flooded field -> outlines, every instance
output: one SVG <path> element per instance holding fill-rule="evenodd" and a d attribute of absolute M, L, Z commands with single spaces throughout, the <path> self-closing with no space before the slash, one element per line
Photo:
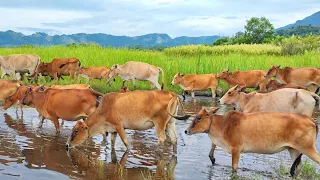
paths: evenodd
<path fill-rule="evenodd" d="M 65 149 L 65 144 L 75 122 L 65 122 L 61 130 L 61 135 L 56 135 L 53 123 L 49 120 L 45 122 L 42 128 L 38 128 L 39 119 L 36 110 L 31 108 L 25 108 L 22 116 L 19 110 L 17 114 L 14 107 L 6 111 L 0 110 L 0 179 L 60 179 L 137 179 L 231 179 L 231 156 L 223 151 L 219 148 L 215 151 L 216 165 L 212 166 L 208 156 L 211 146 L 211 142 L 206 134 L 188 136 L 184 134 L 185 129 L 187 128 L 191 121 L 176 121 L 177 132 L 178 136 L 178 149 L 177 156 L 173 155 L 171 145 L 167 142 L 162 150 L 157 151 L 157 139 L 154 129 L 143 131 L 126 131 L 131 145 L 131 149 L 129 153 L 125 153 L 125 147 L 118 136 L 115 149 L 111 150 L 110 137 L 106 143 L 101 135 L 90 139 L 83 146 L 73 149 L 68 152 Z M 277 172 L 281 163 L 288 171 L 291 165 L 289 154 L 285 151 L 279 154 L 271 155 L 242 154 L 239 166 L 238 175 L 247 179 L 281 179 L 285 178 L 290 179 L 288 174 L 280 178 Z M 215 107 L 220 106 L 208 98 L 197 98 L 197 102 L 186 102 L 185 106 L 188 113 L 193 114 L 199 111 L 202 106 L 210 106 Z M 217 114 L 222 114 L 231 108 L 223 105 Z M 316 111 L 314 118 L 319 120 L 319 112 Z M 306 156 L 303 156 L 303 163 L 306 159 L 310 161 Z M 320 166 L 315 165 L 319 174 Z M 320 150 L 320 141 L 317 145 L 318 150 Z"/>

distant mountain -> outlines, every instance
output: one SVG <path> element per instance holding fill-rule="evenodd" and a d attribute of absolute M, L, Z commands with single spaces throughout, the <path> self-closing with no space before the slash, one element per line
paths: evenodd
<path fill-rule="evenodd" d="M 307 17 L 302 20 L 299 20 L 294 23 L 295 24 L 290 24 L 283 27 L 278 28 L 277 30 L 281 30 L 281 29 L 285 30 L 293 27 L 297 27 L 303 25 L 320 26 L 320 11 L 318 12 L 317 12 L 313 14 L 312 15 Z"/>
<path fill-rule="evenodd" d="M 320 26 L 302 25 L 300 25 L 296 27 L 291 27 L 287 29 L 283 29 L 277 30 L 275 34 L 281 36 L 289 37 L 293 35 L 305 37 L 307 35 L 320 36 Z"/>
<path fill-rule="evenodd" d="M 166 34 L 150 34 L 139 36 L 132 37 L 124 36 L 116 36 L 105 34 L 100 33 L 94 34 L 87 34 L 83 33 L 67 35 L 57 35 L 51 36 L 45 33 L 38 32 L 27 36 L 21 33 L 16 32 L 9 30 L 10 31 L 0 32 L 0 46 L 8 47 L 13 46 L 18 46 L 27 44 L 32 45 L 64 45 L 74 43 L 96 43 L 102 46 L 124 47 L 129 46 L 151 47 L 156 46 L 174 46 L 192 44 L 212 44 L 220 36 L 212 36 L 190 37 L 182 37 L 172 38 Z"/>

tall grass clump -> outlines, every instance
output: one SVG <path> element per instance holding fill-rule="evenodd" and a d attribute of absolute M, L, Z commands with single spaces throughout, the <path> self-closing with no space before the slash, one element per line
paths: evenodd
<path fill-rule="evenodd" d="M 281 54 L 284 55 L 288 55 L 290 56 L 299 54 L 303 54 L 308 51 L 320 51 L 320 37 L 318 36 L 312 36 L 303 38 L 298 36 L 292 36 L 292 37 L 281 40 L 283 41 L 280 43 L 281 49 Z"/>
<path fill-rule="evenodd" d="M 281 50 L 281 48 L 275 45 L 269 44 L 242 44 L 240 45 L 228 45 L 216 46 L 194 45 L 178 46 L 176 47 L 168 48 L 164 50 L 165 54 L 170 55 L 181 56 L 185 56 L 206 55 L 225 55 L 237 53 L 249 55 L 279 55 Z"/>
<path fill-rule="evenodd" d="M 310 67 L 320 67 L 319 58 L 320 53 L 316 51 L 307 51 L 306 53 L 292 56 L 281 56 L 271 55 L 267 53 L 247 53 L 243 51 L 255 52 L 254 47 L 258 48 L 267 47 L 274 48 L 274 46 L 263 46 L 247 45 L 229 46 L 233 48 L 238 47 L 244 50 L 224 50 L 230 53 L 220 53 L 214 54 L 197 52 L 188 54 L 180 53 L 173 48 L 164 49 L 164 52 L 148 50 L 134 50 L 125 48 L 121 49 L 92 45 L 90 46 L 53 46 L 37 47 L 29 46 L 10 48 L 0 48 L 0 55 L 19 54 L 29 53 L 39 55 L 44 62 L 51 62 L 54 58 L 71 57 L 77 57 L 81 62 L 82 66 L 105 66 L 110 67 L 114 64 L 122 64 L 128 61 L 137 61 L 144 62 L 163 68 L 165 75 L 165 89 L 173 91 L 177 93 L 181 93 L 181 88 L 176 86 L 171 86 L 171 82 L 174 75 L 178 72 L 186 74 L 194 74 L 217 73 L 223 71 L 226 67 L 231 71 L 239 70 L 244 71 L 256 69 L 267 70 L 273 65 L 277 65 L 295 67 L 309 66 Z M 120 78 L 116 78 L 115 82 L 112 81 L 112 86 L 107 85 L 105 80 L 99 81 L 95 79 L 95 84 L 91 84 L 92 88 L 104 93 L 114 91 L 119 91 L 122 82 Z M 150 83 L 137 81 L 137 85 L 136 89 L 150 89 Z M 195 48 L 200 46 L 181 46 L 187 51 L 195 51 Z M 61 80 L 61 84 L 71 84 L 71 79 L 65 76 L 65 80 Z M 132 83 L 128 82 L 126 84 L 132 91 L 134 88 Z M 42 79 L 39 83 L 48 85 L 54 82 L 44 82 Z M 219 84 L 225 89 L 227 88 L 223 82 Z M 267 50 L 255 50 L 262 52 L 271 51 L 267 48 Z M 275 53 L 280 50 L 276 47 Z M 212 47 L 204 47 L 209 49 Z M 227 47 L 223 46 L 222 49 Z M 172 50 L 176 52 L 174 54 Z"/>

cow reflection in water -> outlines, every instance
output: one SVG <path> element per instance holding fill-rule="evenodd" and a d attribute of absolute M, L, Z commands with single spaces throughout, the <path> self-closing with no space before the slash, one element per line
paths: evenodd
<path fill-rule="evenodd" d="M 7 130 L 7 134 L 12 134 L 13 139 L 9 140 L 3 139 L 0 143 L 0 155 L 8 157 L 11 159 L 18 159 L 17 163 L 24 163 L 26 168 L 33 169 L 46 169 L 64 174 L 71 177 L 90 179 L 141 179 L 146 178 L 174 179 L 174 173 L 177 162 L 176 156 L 161 157 L 147 158 L 142 158 L 143 154 L 152 154 L 153 150 L 150 148 L 145 146 L 141 140 L 141 136 L 140 132 L 133 132 L 133 148 L 137 153 L 132 155 L 125 152 L 118 163 L 115 149 L 111 149 L 111 162 L 102 161 L 98 159 L 102 154 L 100 148 L 95 147 L 93 141 L 89 140 L 86 147 L 79 147 L 82 149 L 70 149 L 70 151 L 65 151 L 65 143 L 67 139 L 64 132 L 59 136 L 44 135 L 52 133 L 45 132 L 39 133 L 36 128 L 29 125 L 30 123 L 24 124 L 23 119 L 13 119 L 9 114 L 4 114 L 4 120 L 8 127 L 0 128 Z M 12 142 L 18 141 L 23 142 L 24 136 L 28 139 L 25 146 L 18 146 L 20 145 L 13 146 Z M 10 161 L 1 159 L 0 163 L 6 164 Z M 128 158 L 129 160 L 130 168 L 125 167 Z M 131 162 L 130 158 L 136 159 Z M 13 129 L 14 133 L 9 129 L 9 128 Z M 134 164 L 133 162 L 138 162 L 138 164 Z M 169 147 L 165 150 L 169 151 Z M 20 158 L 24 156 L 24 160 Z M 152 169 L 156 167 L 154 172 Z M 131 168 L 133 163 L 134 168 Z M 4 148 L 10 146 L 10 148 Z"/>

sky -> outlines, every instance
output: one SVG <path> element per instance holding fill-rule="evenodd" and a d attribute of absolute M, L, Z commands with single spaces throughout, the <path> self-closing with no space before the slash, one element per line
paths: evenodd
<path fill-rule="evenodd" d="M 0 31 L 12 30 L 23 33 L 27 35 L 37 32 L 44 32 L 51 35 L 58 34 L 91 33 L 103 33 L 115 35 L 137 36 L 152 33 L 165 33 L 172 37 L 185 36 L 208 36 L 212 35 L 229 36 L 233 35 L 239 31 L 243 31 L 247 20 L 253 17 L 264 17 L 268 18 L 275 28 L 281 27 L 306 17 L 320 10 L 320 0 L 0 0 L 0 12 L 1 18 Z"/>

